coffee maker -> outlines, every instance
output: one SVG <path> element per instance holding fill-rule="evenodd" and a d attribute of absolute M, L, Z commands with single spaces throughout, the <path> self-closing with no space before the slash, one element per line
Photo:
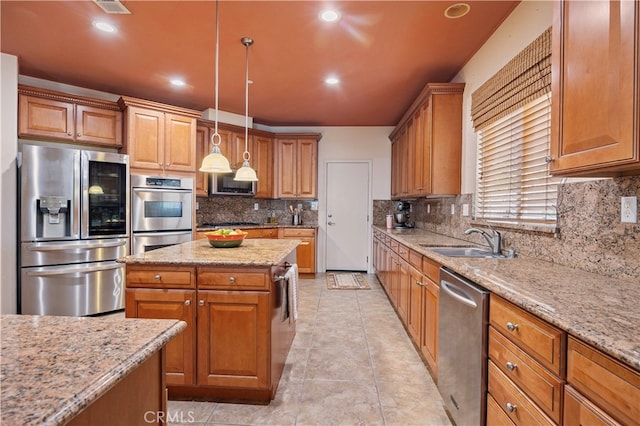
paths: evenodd
<path fill-rule="evenodd" d="M 413 228 L 414 226 L 412 222 L 410 221 L 411 205 L 408 201 L 398 201 L 395 205 L 394 217 L 396 225 L 395 224 L 394 229 L 400 229 Z"/>

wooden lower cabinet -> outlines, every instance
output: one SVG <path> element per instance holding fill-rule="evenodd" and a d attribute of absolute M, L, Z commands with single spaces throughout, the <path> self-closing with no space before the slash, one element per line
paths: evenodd
<path fill-rule="evenodd" d="M 263 389 L 268 386 L 269 358 L 268 350 L 269 346 L 269 317 L 268 312 L 270 295 L 266 292 L 230 291 L 198 291 L 198 384 L 234 388 Z"/>
<path fill-rule="evenodd" d="M 166 383 L 170 397 L 194 397 L 219 401 L 269 402 L 274 397 L 295 332 L 295 321 L 281 319 L 282 290 L 271 281 L 272 274 L 282 273 L 281 269 L 262 267 L 180 266 L 138 265 L 127 264 L 126 317 L 170 319 L 179 319 L 187 322 L 187 329 L 166 346 Z M 158 288 L 149 288 L 152 284 Z"/>
<path fill-rule="evenodd" d="M 280 228 L 279 238 L 290 239 L 297 239 L 301 241 L 301 243 L 296 250 L 297 263 L 299 272 L 303 274 L 315 274 L 316 270 L 316 230 L 313 228 Z"/>
<path fill-rule="evenodd" d="M 125 312 L 127 318 L 178 319 L 187 322 L 187 328 L 166 345 L 166 385 L 189 385 L 194 383 L 195 361 L 195 353 L 194 349 L 196 339 L 195 306 L 195 290 L 161 289 L 134 289 L 128 288 L 126 292 L 126 303 Z"/>
<path fill-rule="evenodd" d="M 435 380 L 437 377 L 437 358 L 438 324 L 439 285 L 425 275 L 423 291 L 423 318 L 422 333 L 420 341 L 420 349 L 423 356 L 430 368 Z"/>
<path fill-rule="evenodd" d="M 596 426 L 608 426 L 621 425 L 617 422 L 606 413 L 570 386 L 566 385 L 564 395 L 564 426 L 579 426 L 583 425 Z"/>

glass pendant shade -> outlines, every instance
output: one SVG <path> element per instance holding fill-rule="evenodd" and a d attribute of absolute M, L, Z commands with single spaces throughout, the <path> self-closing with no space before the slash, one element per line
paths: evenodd
<path fill-rule="evenodd" d="M 242 167 L 238 169 L 234 178 L 235 181 L 249 181 L 253 182 L 258 181 L 256 172 L 252 169 L 248 160 L 244 160 Z"/>
<path fill-rule="evenodd" d="M 200 172 L 215 173 L 228 173 L 232 172 L 228 159 L 222 155 L 218 145 L 213 144 L 210 153 L 203 159 L 202 164 L 199 170 Z"/>

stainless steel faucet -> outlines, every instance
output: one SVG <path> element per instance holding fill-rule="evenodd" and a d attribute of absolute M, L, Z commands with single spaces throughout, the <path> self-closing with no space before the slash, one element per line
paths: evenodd
<path fill-rule="evenodd" d="M 492 254 L 501 254 L 501 234 L 497 231 L 491 227 L 489 227 L 492 234 L 490 235 L 483 230 L 476 228 L 470 228 L 465 230 L 464 234 L 468 235 L 474 233 L 480 233 L 487 241 L 490 248 L 491 248 Z"/>

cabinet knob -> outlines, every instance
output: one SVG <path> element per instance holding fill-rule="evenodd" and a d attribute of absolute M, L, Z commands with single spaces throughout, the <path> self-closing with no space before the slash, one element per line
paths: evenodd
<path fill-rule="evenodd" d="M 545 162 L 547 163 L 551 163 L 556 160 L 555 159 L 555 158 L 551 156 L 546 156 L 545 158 Z"/>
<path fill-rule="evenodd" d="M 420 281 L 416 281 L 416 285 L 421 286 L 425 286 L 423 285 L 425 284 Z"/>
<path fill-rule="evenodd" d="M 513 332 L 518 330 L 518 324 L 515 324 L 511 322 L 507 322 L 506 327 L 509 331 Z"/>
<path fill-rule="evenodd" d="M 79 131 L 77 134 L 78 137 L 81 137 L 82 135 Z"/>
<path fill-rule="evenodd" d="M 229 282 L 231 283 L 235 283 L 236 282 L 236 278 L 234 276 L 230 276 L 229 278 Z"/>
<path fill-rule="evenodd" d="M 199 306 L 204 306 L 205 303 L 204 300 L 199 300 Z"/>
<path fill-rule="evenodd" d="M 514 404 L 507 402 L 505 405 L 506 410 L 510 413 L 511 413 L 517 410 L 517 406 Z"/>
<path fill-rule="evenodd" d="M 165 164 L 163 162 L 159 162 L 159 164 L 161 167 Z"/>
<path fill-rule="evenodd" d="M 190 306 L 191 302 L 190 300 L 185 300 L 184 303 L 185 306 Z"/>
<path fill-rule="evenodd" d="M 513 371 L 517 369 L 517 364 L 513 363 L 509 361 L 506 363 L 506 367 L 509 371 Z"/>
<path fill-rule="evenodd" d="M 72 132 L 68 132 L 68 136 L 72 136 L 73 135 Z"/>
<path fill-rule="evenodd" d="M 155 280 L 157 281 L 161 280 L 161 276 L 160 274 L 156 274 L 154 277 Z"/>

